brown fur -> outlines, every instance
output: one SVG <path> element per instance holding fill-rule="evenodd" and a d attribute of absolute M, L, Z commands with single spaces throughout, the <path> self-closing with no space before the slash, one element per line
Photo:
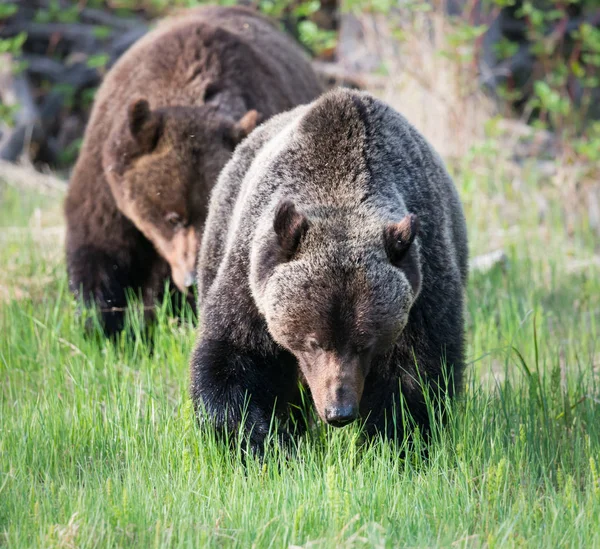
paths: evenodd
<path fill-rule="evenodd" d="M 213 190 L 200 257 L 198 275 L 202 324 L 191 360 L 191 394 L 198 410 L 221 432 L 245 435 L 255 450 L 261 451 L 275 414 L 286 437 L 285 422 L 294 427 L 298 378 L 305 380 L 320 418 L 333 426 L 342 426 L 360 416 L 367 435 L 403 439 L 416 426 L 427 439 L 433 418 L 444 417 L 446 402 L 461 389 L 464 366 L 464 293 L 468 269 L 467 232 L 459 196 L 438 154 L 402 116 L 371 95 L 340 89 L 325 94 L 311 104 L 277 116 L 251 134 L 237 149 Z"/>
<path fill-rule="evenodd" d="M 321 90 L 316 77 L 299 48 L 264 19 L 246 8 L 205 7 L 186 12 L 179 17 L 165 21 L 131 48 L 110 71 L 98 93 L 65 204 L 67 223 L 67 259 L 71 291 L 88 303 L 93 302 L 101 309 L 105 330 L 110 333 L 121 329 L 128 288 L 141 293 L 146 305 L 153 306 L 170 279 L 183 291 L 190 283 L 202 234 L 209 193 L 218 175 L 236 146 L 257 124 L 282 111 L 313 99 Z"/>

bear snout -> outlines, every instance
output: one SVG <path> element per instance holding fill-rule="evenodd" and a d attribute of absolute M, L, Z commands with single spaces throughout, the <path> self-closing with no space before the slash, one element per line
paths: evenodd
<path fill-rule="evenodd" d="M 195 284 L 196 276 L 194 270 L 186 269 L 185 265 L 171 265 L 172 273 L 172 277 L 174 282 L 177 287 L 181 292 L 185 293 Z"/>
<path fill-rule="evenodd" d="M 358 405 L 353 403 L 351 404 L 344 404 L 328 407 L 325 410 L 325 418 L 327 423 L 335 427 L 342 427 L 354 421 L 358 416 Z"/>
<path fill-rule="evenodd" d="M 315 359 L 311 360 L 311 367 L 301 363 L 317 411 L 322 420 L 335 427 L 342 427 L 354 421 L 359 416 L 359 407 L 362 395 L 364 384 L 363 368 L 359 357 L 340 357 L 336 352 L 323 352 Z"/>
<path fill-rule="evenodd" d="M 191 287 L 195 283 L 196 277 L 194 270 L 189 272 L 185 274 L 183 285 L 187 288 Z"/>
<path fill-rule="evenodd" d="M 185 293 L 195 283 L 196 277 L 196 259 L 200 241 L 193 227 L 189 227 L 178 232 L 169 243 L 168 251 L 165 255 L 171 267 L 173 281 L 180 290 Z"/>

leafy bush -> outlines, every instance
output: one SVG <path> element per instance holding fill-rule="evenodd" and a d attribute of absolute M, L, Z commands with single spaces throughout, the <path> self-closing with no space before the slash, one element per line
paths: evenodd
<path fill-rule="evenodd" d="M 525 70 L 525 81 L 518 82 L 513 71 L 505 81 L 501 89 L 501 95 L 515 105 L 525 118 L 537 126 L 553 130 L 566 145 L 570 145 L 591 160 L 600 160 L 600 149 L 596 146 L 600 138 L 599 125 L 591 122 L 600 118 L 600 15 L 596 0 L 571 0 L 567 2 L 555 0 L 491 0 L 491 14 L 498 14 L 512 23 L 507 25 L 503 40 L 495 46 L 498 59 L 515 57 L 521 47 L 531 60 L 531 71 Z"/>

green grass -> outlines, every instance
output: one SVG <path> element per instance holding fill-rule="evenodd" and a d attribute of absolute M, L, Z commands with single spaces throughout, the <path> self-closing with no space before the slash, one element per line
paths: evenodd
<path fill-rule="evenodd" d="M 0 392 L 0 544 L 9 547 L 433 547 L 600 547 L 600 397 L 596 380 L 600 356 L 600 279 L 598 267 L 580 265 L 599 249 L 582 213 L 580 225 L 565 231 L 560 201 L 533 169 L 517 190 L 491 154 L 488 159 L 466 159 L 456 176 L 465 204 L 474 254 L 502 245 L 509 255 L 508 267 L 472 277 L 468 292 L 468 356 L 471 363 L 465 394 L 453 408 L 448 427 L 432 445 L 428 461 L 410 450 L 403 460 L 389 443 L 360 446 L 356 427 L 336 430 L 319 427 L 302 439 L 296 455 L 288 458 L 274 448 L 263 462 L 242 462 L 195 425 L 187 396 L 188 356 L 195 337 L 192 329 L 161 314 L 152 353 L 139 335 L 113 343 L 83 336 L 66 283 L 60 238 L 48 226 L 49 240 L 39 236 L 60 210 L 59 200 L 40 199 L 2 186 L 0 245 Z M 544 195 L 549 205 L 542 219 L 535 198 Z M 32 227 L 32 217 L 41 229 L 11 232 L 6 227 Z"/>

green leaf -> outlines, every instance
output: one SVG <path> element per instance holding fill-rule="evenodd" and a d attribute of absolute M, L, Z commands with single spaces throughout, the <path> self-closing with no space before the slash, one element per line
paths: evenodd
<path fill-rule="evenodd" d="M 1 5 L 0 3 L 0 19 L 4 19 L 9 17 L 13 15 L 17 12 L 17 7 L 16 5 L 11 3 L 7 4 L 2 3 Z"/>
<path fill-rule="evenodd" d="M 96 38 L 101 39 L 105 39 L 112 35 L 112 30 L 110 27 L 98 25 L 93 28 L 93 34 Z"/>
<path fill-rule="evenodd" d="M 576 60 L 575 60 L 571 62 L 570 67 L 572 74 L 578 78 L 582 78 L 585 74 L 585 70 L 583 66 Z"/>
<path fill-rule="evenodd" d="M 101 68 L 105 67 L 110 59 L 110 56 L 107 54 L 95 54 L 88 58 L 86 63 L 88 67 L 93 68 Z"/>
<path fill-rule="evenodd" d="M 24 32 L 22 32 L 17 35 L 13 37 L 5 39 L 0 39 L 0 53 L 9 53 L 13 55 L 20 55 L 22 47 L 25 42 L 27 38 L 27 34 Z"/>

